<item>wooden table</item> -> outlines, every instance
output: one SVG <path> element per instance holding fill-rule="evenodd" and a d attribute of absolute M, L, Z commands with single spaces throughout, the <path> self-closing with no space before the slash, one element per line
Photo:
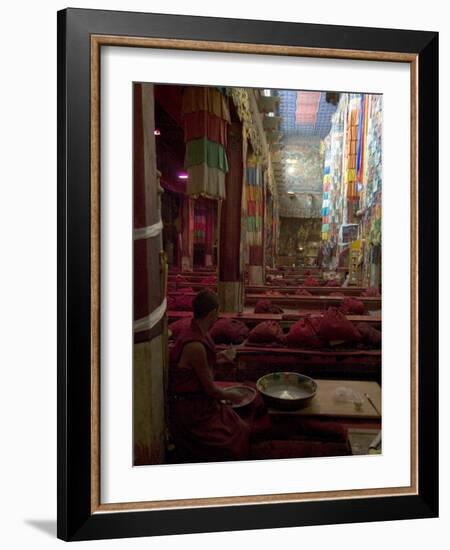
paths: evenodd
<path fill-rule="evenodd" d="M 376 448 L 371 448 L 370 446 L 378 435 L 380 434 L 380 430 L 376 429 L 349 428 L 348 431 L 347 436 L 351 451 L 353 455 L 381 454 L 381 445 Z"/>
<path fill-rule="evenodd" d="M 381 389 L 378 383 L 367 381 L 343 380 L 328 380 L 324 379 L 316 381 L 318 387 L 316 395 L 309 405 L 303 408 L 292 411 L 286 411 L 269 408 L 269 414 L 280 416 L 287 415 L 294 415 L 304 417 L 314 417 L 331 420 L 332 419 L 338 421 L 347 426 L 357 425 L 363 422 L 378 428 L 381 424 Z M 360 407 L 356 407 L 353 402 L 338 402 L 336 399 L 336 390 L 339 386 L 352 390 L 362 398 L 362 403 Z M 369 395 L 375 406 L 371 404 L 365 394 Z"/>

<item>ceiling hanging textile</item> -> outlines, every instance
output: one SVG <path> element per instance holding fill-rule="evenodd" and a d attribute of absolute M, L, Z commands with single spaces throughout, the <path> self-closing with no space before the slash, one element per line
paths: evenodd
<path fill-rule="evenodd" d="M 360 102 L 360 96 L 352 99 L 350 102 L 348 114 L 347 124 L 345 160 L 346 164 L 345 175 L 346 190 L 347 199 L 354 202 L 358 197 L 357 187 L 356 185 L 358 142 L 358 137 L 361 137 L 359 130 Z"/>
<path fill-rule="evenodd" d="M 303 125 L 315 125 L 316 122 L 320 99 L 320 92 L 305 92 L 301 91 L 297 92 L 296 109 L 296 123 Z"/>
<path fill-rule="evenodd" d="M 182 110 L 186 151 L 184 164 L 188 174 L 186 189 L 186 194 L 195 197 L 201 196 L 216 199 L 225 199 L 225 178 L 228 171 L 228 163 L 226 153 L 228 124 L 230 123 L 230 115 L 227 96 L 216 88 L 193 86 L 188 86 L 184 88 Z"/>
<path fill-rule="evenodd" d="M 361 184 L 363 183 L 364 150 L 366 137 L 367 127 L 366 122 L 366 106 L 367 104 L 366 95 L 363 94 L 361 100 L 361 106 L 359 115 L 358 136 L 357 156 L 356 163 L 356 181 Z M 362 187 L 357 187 L 357 190 L 360 191 Z"/>
<path fill-rule="evenodd" d="M 329 199 L 331 175 L 331 138 L 327 137 L 324 142 L 324 160 L 323 183 L 323 189 L 322 208 L 321 212 L 322 218 L 322 223 L 321 234 L 322 240 L 328 240 L 329 232 L 329 206 L 330 202 Z"/>
<path fill-rule="evenodd" d="M 247 165 L 245 169 L 245 185 L 246 207 L 247 224 L 246 237 L 246 242 L 248 249 L 248 253 L 247 257 L 250 257 L 252 249 L 259 249 L 262 244 L 262 235 L 263 229 L 262 225 L 263 213 L 263 167 L 255 156 L 253 155 L 247 158 Z"/>
<path fill-rule="evenodd" d="M 194 244 L 204 244 L 205 242 L 206 231 L 207 215 L 207 207 L 202 198 L 196 201 L 194 209 Z"/>
<path fill-rule="evenodd" d="M 209 141 L 217 143 L 226 148 L 227 142 L 227 128 L 228 124 L 227 120 L 220 118 L 215 115 L 205 111 L 195 111 L 197 112 L 186 113 L 184 116 L 184 129 L 185 141 L 186 143 L 190 141 L 206 137 Z"/>

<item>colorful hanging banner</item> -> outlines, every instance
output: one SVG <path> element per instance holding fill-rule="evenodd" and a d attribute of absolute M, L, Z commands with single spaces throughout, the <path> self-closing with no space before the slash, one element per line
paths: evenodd
<path fill-rule="evenodd" d="M 188 176 L 186 190 L 186 194 L 194 197 L 203 196 L 208 198 L 225 199 L 225 181 L 226 173 L 219 169 L 209 167 L 207 164 L 203 163 L 187 168 Z"/>
<path fill-rule="evenodd" d="M 184 115 L 184 128 L 185 142 L 206 137 L 209 141 L 217 143 L 221 145 L 225 148 L 227 144 L 227 121 L 216 116 L 206 111 L 197 111 Z"/>
<path fill-rule="evenodd" d="M 210 141 L 206 138 L 203 138 L 190 141 L 186 144 L 185 163 L 186 168 L 201 164 L 206 164 L 211 168 L 216 168 L 226 173 L 228 170 L 228 164 L 225 150 L 223 146 L 217 143 Z"/>
<path fill-rule="evenodd" d="M 319 106 L 320 98 L 320 92 L 306 92 L 300 91 L 297 92 L 296 111 L 296 123 L 303 125 L 314 125 L 316 122 L 317 114 Z"/>
<path fill-rule="evenodd" d="M 182 108 L 183 114 L 201 111 L 206 111 L 224 120 L 228 123 L 231 122 L 229 109 L 228 106 L 228 98 L 219 92 L 217 89 L 209 87 L 187 86 L 184 91 Z"/>

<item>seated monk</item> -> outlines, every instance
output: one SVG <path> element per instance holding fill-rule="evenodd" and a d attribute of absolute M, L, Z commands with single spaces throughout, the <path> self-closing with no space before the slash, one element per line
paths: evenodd
<path fill-rule="evenodd" d="M 208 331 L 218 317 L 218 298 L 212 291 L 204 290 L 198 293 L 193 301 L 193 318 L 189 326 L 183 329 L 179 335 L 170 356 L 170 427 L 177 454 L 184 461 L 217 461 L 246 459 L 249 455 L 249 444 L 250 426 L 238 416 L 229 403 L 239 401 L 240 397 L 231 391 L 224 391 L 215 384 L 213 378 L 213 369 L 216 362 L 215 345 Z M 223 361 L 232 360 L 229 349 L 218 355 L 218 359 Z"/>

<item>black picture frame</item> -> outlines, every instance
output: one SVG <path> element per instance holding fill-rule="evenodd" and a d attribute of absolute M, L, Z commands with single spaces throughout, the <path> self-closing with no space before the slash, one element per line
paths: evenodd
<path fill-rule="evenodd" d="M 58 427 L 58 537 L 65 540 L 80 540 L 315 525 L 436 517 L 438 513 L 438 33 L 430 32 L 184 16 L 78 9 L 58 11 Z M 418 490 L 416 495 L 205 507 L 93 513 L 91 499 L 93 479 L 91 452 L 91 362 L 92 352 L 91 329 L 91 196 L 90 192 L 91 172 L 91 72 L 91 35 L 146 37 L 172 39 L 322 48 L 349 51 L 409 53 L 417 56 L 417 122 L 419 139 L 417 152 L 418 234 L 417 268 L 418 272 L 417 320 L 418 340 Z"/>

